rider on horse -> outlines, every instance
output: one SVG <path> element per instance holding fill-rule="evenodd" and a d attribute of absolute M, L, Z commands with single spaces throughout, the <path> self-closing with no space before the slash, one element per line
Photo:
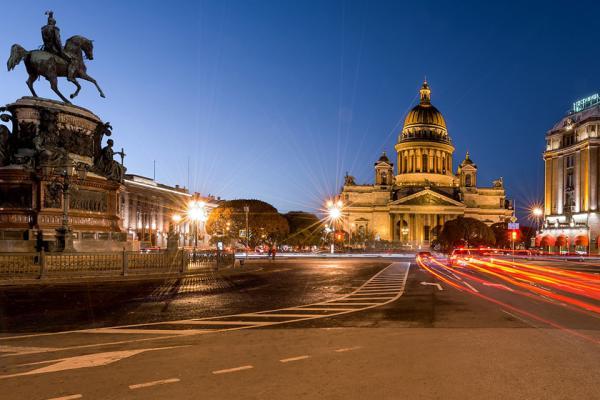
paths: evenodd
<path fill-rule="evenodd" d="M 53 16 L 53 11 L 48 11 L 45 13 L 48 17 L 47 24 L 41 28 L 41 31 L 43 42 L 42 50 L 53 54 L 64 59 L 68 65 L 72 58 L 64 52 L 60 35 L 60 29 L 56 25 L 56 21 Z"/>

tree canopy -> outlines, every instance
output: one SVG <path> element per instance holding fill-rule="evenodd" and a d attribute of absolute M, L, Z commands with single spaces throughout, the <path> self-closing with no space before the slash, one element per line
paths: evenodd
<path fill-rule="evenodd" d="M 289 234 L 284 243 L 294 246 L 304 246 L 319 245 L 321 241 L 323 232 L 323 225 L 320 219 L 314 214 L 301 211 L 291 211 L 284 215 L 288 222 L 289 228 Z"/>
<path fill-rule="evenodd" d="M 448 250 L 458 246 L 483 246 L 494 245 L 496 241 L 494 233 L 491 228 L 484 223 L 476 219 L 467 217 L 460 217 L 456 219 L 447 221 L 442 228 L 438 239 L 441 246 L 444 250 Z"/>
<path fill-rule="evenodd" d="M 279 213 L 275 207 L 263 201 L 252 199 L 238 199 L 223 202 L 215 209 L 210 214 L 206 224 L 206 230 L 212 237 L 212 241 L 222 241 L 227 244 L 237 243 L 245 244 L 246 215 L 244 209 L 245 205 L 249 207 L 248 219 L 249 235 L 249 245 L 252 247 L 263 243 L 272 244 L 279 242 L 289 234 L 289 227 L 287 219 Z"/>

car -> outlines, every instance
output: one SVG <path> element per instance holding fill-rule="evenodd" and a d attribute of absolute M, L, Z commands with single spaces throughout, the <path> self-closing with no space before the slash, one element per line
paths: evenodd
<path fill-rule="evenodd" d="M 419 251 L 416 256 L 418 258 L 428 258 L 432 257 L 432 256 L 431 252 L 427 251 Z"/>
<path fill-rule="evenodd" d="M 467 248 L 458 248 L 453 250 L 449 258 L 448 266 L 456 266 L 454 265 L 462 266 L 466 266 L 469 261 L 474 258 L 484 256 L 490 255 L 491 250 L 487 249 Z"/>

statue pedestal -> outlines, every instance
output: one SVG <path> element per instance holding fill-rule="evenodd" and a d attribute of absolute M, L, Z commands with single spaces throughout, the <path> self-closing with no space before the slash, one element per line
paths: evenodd
<path fill-rule="evenodd" d="M 73 243 L 72 231 L 68 228 L 62 226 L 56 229 L 56 244 L 53 251 L 60 252 L 73 252 L 75 251 Z"/>
<path fill-rule="evenodd" d="M 13 238 L 31 242 L 37 238 L 30 237 L 30 231 L 40 232 L 42 242 L 59 251 L 110 251 L 125 247 L 126 236 L 120 229 L 119 200 L 123 187 L 121 181 L 96 168 L 94 162 L 101 155 L 103 136 L 111 136 L 111 128 L 92 112 L 81 107 L 41 98 L 24 97 L 0 110 L 1 122 L 11 121 L 12 131 L 8 136 L 8 156 L 0 161 L 0 239 Z M 68 228 L 66 232 L 62 225 L 64 203 L 60 187 L 63 183 L 65 170 L 77 164 L 75 170 L 88 170 L 87 174 L 70 174 L 71 193 L 66 207 L 68 211 Z"/>

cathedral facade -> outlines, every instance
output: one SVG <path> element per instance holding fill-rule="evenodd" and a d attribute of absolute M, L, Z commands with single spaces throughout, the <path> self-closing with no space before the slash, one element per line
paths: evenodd
<path fill-rule="evenodd" d="M 408 113 L 396 145 L 396 168 L 384 152 L 374 165 L 374 184 L 357 185 L 352 176 L 347 176 L 341 194 L 344 205 L 342 216 L 344 229 L 352 235 L 371 235 L 377 240 L 391 241 L 413 248 L 428 247 L 446 221 L 462 216 L 475 218 L 489 224 L 508 221 L 513 215 L 512 206 L 506 198 L 502 178 L 494 181 L 491 187 L 477 187 L 477 167 L 468 153 L 454 174 L 453 167 L 453 157 L 455 149 L 449 136 L 443 115 L 431 104 L 431 90 L 425 81 L 420 91 L 420 103 Z"/>

